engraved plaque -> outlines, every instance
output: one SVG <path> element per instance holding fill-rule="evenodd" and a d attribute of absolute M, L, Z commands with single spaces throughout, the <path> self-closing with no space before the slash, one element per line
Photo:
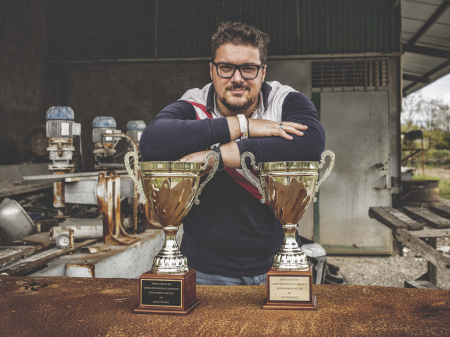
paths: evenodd
<path fill-rule="evenodd" d="M 180 280 L 149 279 L 141 279 L 141 306 L 155 306 L 178 307 L 182 307 L 182 281 Z"/>
<path fill-rule="evenodd" d="M 307 302 L 311 301 L 310 276 L 289 276 L 269 276 L 269 301 L 281 301 L 285 302 L 296 301 L 303 301 Z"/>

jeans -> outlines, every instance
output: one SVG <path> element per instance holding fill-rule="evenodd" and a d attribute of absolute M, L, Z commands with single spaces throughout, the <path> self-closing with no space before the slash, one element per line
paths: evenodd
<path fill-rule="evenodd" d="M 196 271 L 196 285 L 211 285 L 232 286 L 255 285 L 266 285 L 266 274 L 250 277 L 232 277 L 216 275 L 209 274 Z"/>

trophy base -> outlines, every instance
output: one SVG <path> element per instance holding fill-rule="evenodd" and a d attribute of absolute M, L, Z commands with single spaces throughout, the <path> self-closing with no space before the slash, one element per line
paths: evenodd
<path fill-rule="evenodd" d="M 134 310 L 134 313 L 147 314 L 187 315 L 195 309 L 201 303 L 196 297 L 196 274 L 195 270 L 191 270 L 185 273 L 177 275 L 158 274 L 151 271 L 147 272 L 140 276 L 139 280 L 140 284 L 140 289 L 139 293 L 140 303 L 139 307 Z"/>
<path fill-rule="evenodd" d="M 317 310 L 317 296 L 312 294 L 312 266 L 306 271 L 282 271 L 271 269 L 267 274 L 267 300 L 262 309 L 277 310 Z"/>

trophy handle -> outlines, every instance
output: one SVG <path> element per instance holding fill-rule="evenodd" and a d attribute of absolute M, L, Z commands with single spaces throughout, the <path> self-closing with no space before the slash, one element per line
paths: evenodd
<path fill-rule="evenodd" d="M 207 178 L 200 186 L 195 197 L 194 203 L 197 205 L 201 204 L 200 203 L 199 196 L 200 196 L 205 185 L 212 179 L 216 172 L 218 168 L 220 159 L 219 154 L 213 151 L 210 151 L 206 154 L 204 164 L 201 168 L 202 170 L 206 170 L 208 166 L 209 159 L 212 155 L 214 158 L 214 163 L 212 168 Z"/>
<path fill-rule="evenodd" d="M 321 180 L 317 183 L 314 191 L 314 195 L 313 202 L 317 202 L 317 198 L 315 196 L 324 180 L 329 176 L 334 166 L 335 160 L 335 155 L 332 151 L 328 150 L 327 150 L 322 153 L 319 168 L 320 170 L 325 164 L 326 160 L 326 156 L 330 156 L 331 160 L 329 166 L 326 171 L 325 174 Z"/>
<path fill-rule="evenodd" d="M 248 169 L 245 161 L 247 157 L 249 157 L 251 161 L 251 165 L 255 170 L 259 171 L 257 166 L 255 165 L 256 163 L 255 156 L 250 152 L 248 151 L 241 154 L 241 166 L 247 178 L 251 180 L 253 178 L 254 178 L 250 171 Z M 258 184 L 257 188 L 262 197 L 260 201 L 261 203 L 265 203 L 266 201 L 264 190 L 260 184 Z"/>
<path fill-rule="evenodd" d="M 124 160 L 125 166 L 128 173 L 130 177 L 131 177 L 135 184 L 137 184 L 141 191 L 143 195 L 143 199 L 142 204 L 146 204 L 148 201 L 145 195 L 142 184 L 138 179 L 135 174 L 135 172 L 139 171 L 140 167 L 138 155 L 136 152 L 130 151 L 125 155 Z M 130 166 L 130 161 L 129 159 L 131 156 L 134 160 L 134 167 L 135 171 L 134 173 Z"/>

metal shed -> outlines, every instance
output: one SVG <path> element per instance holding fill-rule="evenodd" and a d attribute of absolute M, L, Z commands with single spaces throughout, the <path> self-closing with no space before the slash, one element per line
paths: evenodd
<path fill-rule="evenodd" d="M 125 98 L 148 101 L 149 97 L 139 97 L 123 84 L 130 83 L 129 74 L 143 73 L 164 76 L 158 84 L 161 95 L 154 97 L 153 107 L 169 103 L 166 91 L 174 91 L 176 82 L 179 98 L 185 89 L 201 87 L 208 81 L 207 68 L 211 35 L 219 21 L 243 21 L 268 33 L 271 38 L 269 53 L 267 80 L 276 80 L 291 86 L 311 98 L 316 106 L 327 134 L 327 147 L 337 154 L 335 170 L 322 188 L 318 203 L 309 209 L 300 224 L 299 233 L 320 243 L 330 253 L 359 254 L 388 254 L 392 252 L 392 239 L 390 231 L 367 216 L 369 207 L 390 205 L 398 202 L 400 190 L 400 171 L 401 29 L 400 4 L 391 0 L 378 0 L 214 1 L 136 1 L 130 4 L 118 23 L 113 24 L 110 32 L 93 17 L 83 21 L 82 27 L 71 2 L 49 1 L 49 52 L 50 66 L 58 66 L 60 93 L 64 92 L 61 104 L 75 105 L 82 123 L 84 118 L 105 109 L 119 121 L 123 114 Z M 105 78 L 120 89 L 115 96 L 115 104 L 109 104 L 106 95 L 110 96 L 115 89 L 108 86 L 108 92 L 102 92 L 106 85 Z M 135 76 L 133 81 L 138 81 L 140 88 L 155 85 L 148 79 Z M 101 9 L 97 3 L 85 3 L 94 12 Z M 100 31 L 96 36 L 86 36 L 85 31 Z M 134 118 L 147 120 L 149 116 L 142 113 Z M 172 78 L 172 83 L 165 80 L 166 76 Z M 114 22 L 114 11 L 111 20 L 105 23 Z M 197 76 L 205 71 L 205 77 Z"/>
<path fill-rule="evenodd" d="M 43 106 L 58 105 L 71 106 L 77 113 L 77 121 L 84 125 L 90 125 L 94 117 L 105 115 L 114 117 L 122 130 L 130 119 L 150 122 L 163 107 L 177 99 L 188 89 L 205 85 L 209 80 L 208 66 L 211 35 L 220 20 L 243 21 L 268 33 L 270 37 L 267 80 L 277 80 L 302 92 L 313 100 L 327 133 L 327 147 L 337 154 L 335 170 L 323 186 L 318 204 L 308 210 L 300 226 L 300 233 L 319 242 L 330 253 L 357 254 L 392 254 L 392 237 L 390 231 L 367 215 L 369 207 L 400 205 L 400 116 L 402 92 L 407 94 L 450 71 L 448 37 L 449 1 L 389 0 L 230 0 L 166 0 L 90 1 L 50 0 L 30 18 L 40 21 L 45 28 L 41 33 L 44 43 L 34 37 L 30 41 L 41 46 L 46 44 L 45 66 L 39 68 L 39 76 L 23 76 L 25 84 L 28 78 L 42 78 Z M 83 132 L 84 154 L 92 153 L 93 145 L 88 132 Z M 15 102 L 9 102 L 9 116 L 13 119 Z M 93 159 L 86 155 L 88 165 Z"/>

